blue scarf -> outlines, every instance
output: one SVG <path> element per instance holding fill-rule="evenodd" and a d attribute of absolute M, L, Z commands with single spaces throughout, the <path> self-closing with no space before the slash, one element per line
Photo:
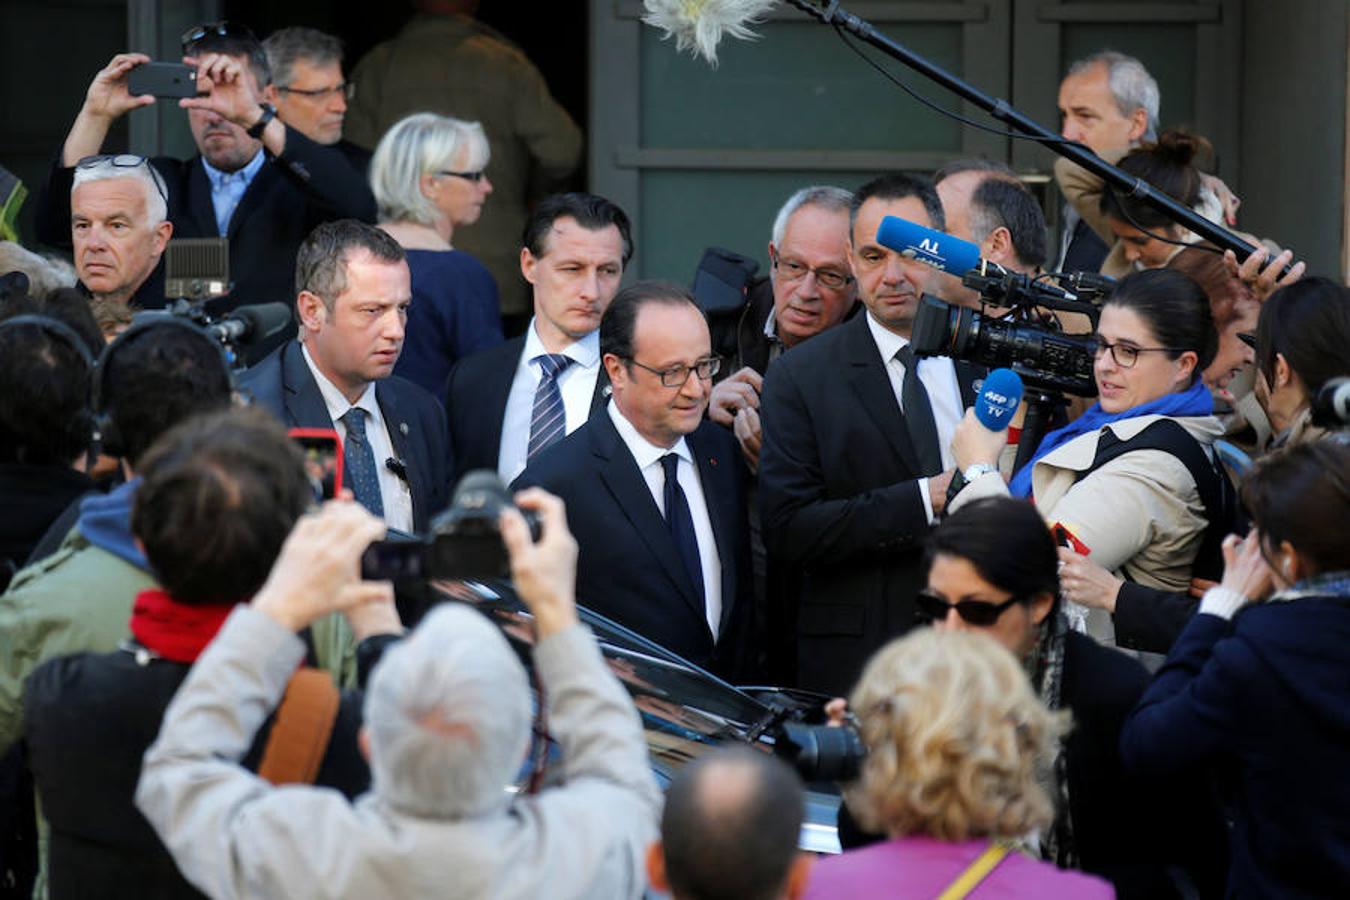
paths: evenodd
<path fill-rule="evenodd" d="M 1079 417 L 1062 428 L 1046 434 L 1031 460 L 1015 473 L 1009 484 L 1009 490 L 1016 497 L 1030 497 L 1032 493 L 1032 474 L 1035 464 L 1050 452 L 1082 435 L 1097 432 L 1104 426 L 1123 420 L 1146 415 L 1162 415 L 1176 417 L 1207 416 L 1213 413 L 1212 395 L 1202 381 L 1198 380 L 1186 391 L 1170 393 L 1161 398 L 1138 405 L 1118 413 L 1108 413 L 1102 410 L 1100 403 L 1095 404 Z"/>

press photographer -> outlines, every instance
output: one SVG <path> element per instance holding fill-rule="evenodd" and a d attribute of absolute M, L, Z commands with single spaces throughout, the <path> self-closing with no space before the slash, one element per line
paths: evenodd
<path fill-rule="evenodd" d="M 539 515 L 542 536 L 536 545 L 521 514 L 508 509 L 499 520 L 516 590 L 535 618 L 535 666 L 547 700 L 549 729 L 561 746 L 563 785 L 532 795 L 504 790 L 519 768 L 530 739 L 531 703 L 526 672 L 498 629 L 466 605 L 443 603 L 404 641 L 387 651 L 368 683 L 363 743 L 371 762 L 374 788 L 354 805 L 333 792 L 301 787 L 277 789 L 253 777 L 237 762 L 304 652 L 294 631 L 328 612 L 388 601 L 387 585 L 359 580 L 358 559 L 385 526 L 354 503 L 337 501 L 300 520 L 252 605 L 235 609 L 171 703 L 158 739 L 147 754 L 136 800 L 190 881 L 213 897 L 290 896 L 417 896 L 432 885 L 441 896 L 522 898 L 572 896 L 639 897 L 645 886 L 643 856 L 656 831 L 661 804 L 635 709 L 576 616 L 574 592 L 577 545 L 568 532 L 562 502 L 538 489 L 516 495 L 520 506 Z"/>

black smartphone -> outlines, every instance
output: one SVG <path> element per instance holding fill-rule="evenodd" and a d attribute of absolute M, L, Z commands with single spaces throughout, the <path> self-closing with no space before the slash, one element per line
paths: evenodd
<path fill-rule="evenodd" d="M 315 428 L 290 428 L 287 433 L 302 450 L 306 472 L 314 490 L 316 502 L 321 503 L 337 496 L 343 485 L 343 460 L 340 440 L 335 429 Z"/>
<path fill-rule="evenodd" d="M 179 63 L 157 62 L 149 62 L 137 66 L 129 71 L 127 79 L 129 93 L 134 96 L 149 95 L 164 98 L 176 98 L 195 97 L 198 93 L 195 80 L 196 72 L 194 67 Z"/>

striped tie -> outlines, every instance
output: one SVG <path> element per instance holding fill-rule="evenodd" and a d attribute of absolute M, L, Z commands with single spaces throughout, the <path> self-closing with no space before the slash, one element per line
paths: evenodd
<path fill-rule="evenodd" d="M 566 430 L 566 418 L 564 405 L 557 381 L 558 376 L 575 360 L 563 354 L 543 354 L 532 359 L 541 366 L 541 377 L 534 396 L 528 445 L 527 459 L 533 459 L 537 453 L 561 439 Z"/>

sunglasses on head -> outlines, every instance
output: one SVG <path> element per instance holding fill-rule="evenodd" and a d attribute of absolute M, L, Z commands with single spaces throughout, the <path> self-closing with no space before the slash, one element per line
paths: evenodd
<path fill-rule="evenodd" d="M 226 38 L 241 39 L 257 43 L 257 39 L 253 32 L 245 26 L 225 21 L 203 24 L 189 28 L 181 35 L 181 47 L 184 55 L 191 55 L 189 51 L 198 43 L 204 39 L 211 36 Z"/>
<path fill-rule="evenodd" d="M 1000 603 L 994 603 L 975 600 L 963 600 L 951 604 L 944 598 L 928 591 L 920 591 L 916 596 L 916 616 L 922 623 L 930 623 L 946 619 L 949 611 L 954 608 L 962 620 L 970 625 L 986 627 L 995 624 L 1004 611 L 1020 601 L 1020 597 L 1013 597 Z"/>

